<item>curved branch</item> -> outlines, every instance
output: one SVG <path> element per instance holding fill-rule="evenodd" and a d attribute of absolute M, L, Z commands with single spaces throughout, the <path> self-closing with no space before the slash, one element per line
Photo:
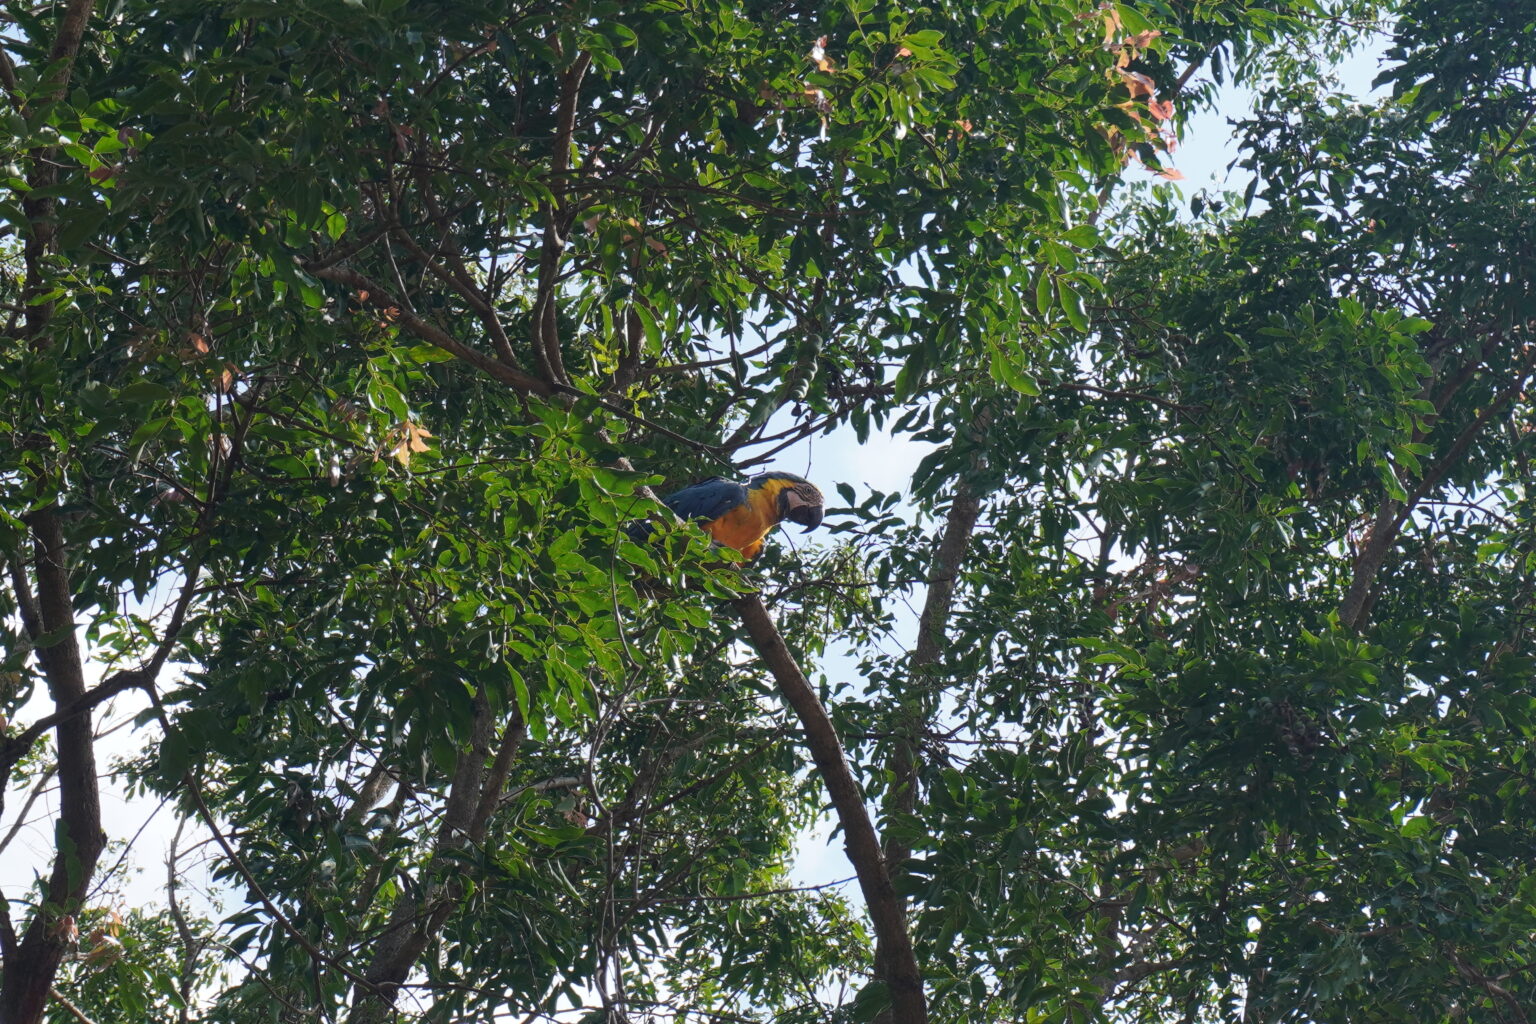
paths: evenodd
<path fill-rule="evenodd" d="M 0 747 L 0 789 L 8 778 L 11 768 L 23 758 L 37 739 L 55 726 L 90 711 L 103 702 L 130 689 L 148 688 L 154 676 L 142 668 L 116 672 L 105 681 L 80 695 L 54 712 L 38 720 L 16 735 L 5 740 Z"/>
<path fill-rule="evenodd" d="M 555 198 L 542 204 L 545 221 L 536 296 L 531 316 L 535 354 L 549 384 L 558 386 L 570 384 L 561 353 L 555 294 L 559 276 L 559 263 L 565 247 L 569 216 L 557 194 Z M 578 99 L 582 82 L 592 62 L 591 52 L 582 52 L 561 77 L 561 90 L 556 113 L 557 124 L 551 163 L 550 179 L 553 191 L 560 188 L 559 180 L 569 170 Z"/>
<path fill-rule="evenodd" d="M 922 978 L 916 962 L 902 903 L 894 890 L 881 847 L 858 784 L 849 767 L 838 734 L 815 691 L 799 667 L 758 595 L 752 594 L 732 600 L 762 660 L 772 674 L 784 699 L 800 719 L 810 752 L 825 785 L 843 831 L 847 855 L 855 868 L 877 940 L 876 963 L 890 992 L 893 1024 L 926 1024 L 928 1017 Z"/>
<path fill-rule="evenodd" d="M 329 266 L 314 262 L 303 263 L 304 269 L 315 276 L 367 293 L 367 303 L 381 310 L 393 310 L 390 316 L 409 332 L 523 393 L 549 397 L 555 392 L 546 382 L 462 343 L 439 327 L 407 310 L 403 303 L 372 278 L 344 266 Z"/>

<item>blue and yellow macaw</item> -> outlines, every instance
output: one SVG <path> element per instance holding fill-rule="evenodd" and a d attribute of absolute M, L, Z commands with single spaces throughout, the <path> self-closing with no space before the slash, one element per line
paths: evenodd
<path fill-rule="evenodd" d="M 662 499 L 664 504 L 683 519 L 700 523 L 717 543 L 738 550 L 749 560 L 761 551 L 766 537 L 780 522 L 787 520 L 803 526 L 808 533 L 822 523 L 825 501 L 818 488 L 800 476 L 785 472 L 769 472 L 754 477 L 746 484 L 715 477 L 696 483 Z"/>

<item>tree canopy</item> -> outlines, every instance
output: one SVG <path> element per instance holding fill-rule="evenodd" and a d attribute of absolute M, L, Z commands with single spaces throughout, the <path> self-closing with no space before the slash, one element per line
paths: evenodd
<path fill-rule="evenodd" d="M 1536 1001 L 1535 522 L 1531 500 L 1536 244 L 1536 5 L 1498 0 L 1104 2 L 712 0 L 6 0 L 0 20 L 0 317 L 0 629 L 0 852 L 42 813 L 51 842 L 33 886 L 0 892 L 0 1023 L 400 1021 L 741 1022 L 1526 1022 Z M 704 476 L 751 474 L 820 437 L 872 459 L 901 439 L 928 452 L 899 494 L 808 472 L 835 503 L 820 538 L 739 564 L 656 499 Z M 134 837 L 104 832 L 101 787 L 109 773 L 181 821 L 160 900 L 114 897 Z M 1232 101 L 1246 194 L 1180 193 L 1176 141 L 1187 114 Z M 810 830 L 827 820 L 845 844 L 851 881 L 798 887 L 789 872 Z M 1376 94 L 1350 97 L 1329 79 L 1334 59 L 1360 44 L 1384 50 Z M 182 856 L 194 845 L 213 860 L 214 899 L 191 893 Z M 127 718 L 134 754 L 109 765 L 103 735 Z"/>

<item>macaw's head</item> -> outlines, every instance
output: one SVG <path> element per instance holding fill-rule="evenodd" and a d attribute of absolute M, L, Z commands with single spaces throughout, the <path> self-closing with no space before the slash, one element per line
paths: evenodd
<path fill-rule="evenodd" d="M 797 475 L 785 472 L 769 472 L 751 479 L 750 487 L 755 490 L 764 489 L 775 495 L 779 521 L 787 520 L 806 527 L 804 532 L 810 532 L 822 523 L 824 511 L 824 499 L 818 488 L 807 480 Z"/>

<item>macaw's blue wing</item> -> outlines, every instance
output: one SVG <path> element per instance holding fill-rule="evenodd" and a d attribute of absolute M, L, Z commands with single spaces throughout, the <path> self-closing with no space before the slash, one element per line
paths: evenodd
<path fill-rule="evenodd" d="M 719 518 L 734 508 L 747 502 L 747 488 L 741 484 L 718 477 L 713 477 L 692 485 L 662 499 L 663 503 L 686 522 L 709 522 Z M 634 522 L 625 528 L 632 540 L 643 541 L 651 535 L 651 524 L 644 522 Z"/>
<path fill-rule="evenodd" d="M 690 486 L 661 500 L 683 520 L 709 522 L 724 515 L 730 510 L 748 502 L 747 488 L 741 484 L 717 477 L 713 477 Z"/>

